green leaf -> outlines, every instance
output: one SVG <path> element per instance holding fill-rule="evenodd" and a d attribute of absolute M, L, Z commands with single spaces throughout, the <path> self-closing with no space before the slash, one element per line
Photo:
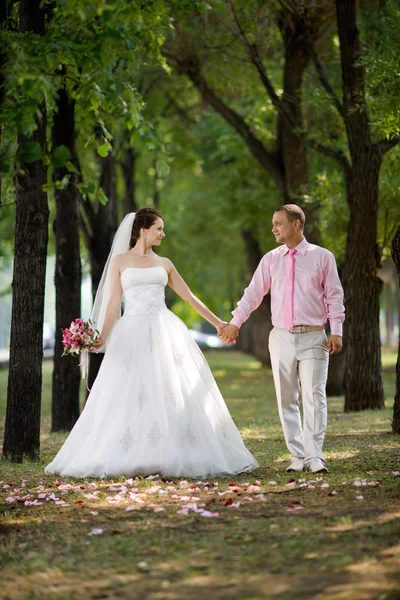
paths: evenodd
<path fill-rule="evenodd" d="M 51 161 L 54 167 L 61 167 L 65 166 L 67 161 L 71 160 L 71 155 L 69 150 L 66 146 L 62 145 L 54 148 L 51 157 Z"/>
<path fill-rule="evenodd" d="M 94 135 L 93 135 L 89 137 L 85 144 L 85 148 L 89 145 L 93 143 L 95 140 L 96 136 Z"/>
<path fill-rule="evenodd" d="M 98 198 L 99 200 L 102 205 L 106 205 L 108 203 L 108 199 L 101 187 L 99 187 L 98 192 Z"/>
<path fill-rule="evenodd" d="M 20 157 L 23 162 L 28 163 L 34 162 L 40 159 L 41 155 L 41 147 L 38 142 L 34 142 L 28 141 L 20 150 Z"/>
<path fill-rule="evenodd" d="M 97 153 L 102 157 L 104 158 L 107 156 L 110 151 L 112 147 L 110 143 L 109 142 L 105 142 L 104 144 L 97 149 Z"/>
<path fill-rule="evenodd" d="M 66 175 L 61 179 L 63 180 L 56 181 L 55 184 L 56 189 L 61 190 L 63 190 L 67 188 L 69 184 L 70 175 Z"/>
<path fill-rule="evenodd" d="M 156 162 L 156 166 L 157 172 L 159 177 L 163 177 L 168 175 L 170 172 L 170 168 L 168 164 L 165 160 L 160 159 Z"/>
<path fill-rule="evenodd" d="M 94 193 L 96 188 L 95 184 L 93 183 L 90 183 L 86 184 L 78 184 L 77 186 L 83 197 L 86 198 L 88 194 Z"/>
<path fill-rule="evenodd" d="M 69 172 L 77 172 L 77 170 L 73 164 L 72 162 L 68 161 L 65 164 L 65 166 Z"/>

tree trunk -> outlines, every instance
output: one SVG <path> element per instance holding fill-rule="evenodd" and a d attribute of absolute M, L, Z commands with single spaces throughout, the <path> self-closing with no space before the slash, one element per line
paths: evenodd
<path fill-rule="evenodd" d="M 396 366 L 396 382 L 392 428 L 393 433 L 400 434 L 400 330 L 399 333 L 399 339 L 398 354 Z M 392 242 L 392 257 L 395 263 L 400 284 L 400 226 L 399 226 Z M 400 318 L 400 311 L 399 313 L 399 320 Z"/>
<path fill-rule="evenodd" d="M 56 297 L 56 328 L 52 393 L 52 431 L 70 430 L 79 417 L 79 405 L 80 371 L 77 360 L 71 357 L 61 357 L 63 351 L 62 338 L 62 330 L 70 325 L 71 321 L 79 317 L 81 308 L 81 274 L 79 232 L 79 191 L 75 184 L 77 174 L 68 172 L 66 167 L 54 168 L 53 178 L 55 182 L 62 180 L 65 175 L 71 175 L 67 188 L 55 191 L 56 207 L 55 232 L 56 240 L 56 258 L 55 275 Z M 64 145 L 69 149 L 74 164 L 75 146 L 75 101 L 69 97 L 66 89 L 60 89 L 57 106 L 58 110 L 55 114 L 53 126 L 53 147 Z"/>
<path fill-rule="evenodd" d="M 344 327 L 344 344 L 346 359 L 345 384 L 345 411 L 356 411 L 369 408 L 380 408 L 384 406 L 384 397 L 381 372 L 379 313 L 380 282 L 377 276 L 380 259 L 377 250 L 377 226 L 379 187 L 379 175 L 382 159 L 382 155 L 379 145 L 371 143 L 370 128 L 365 100 L 365 70 L 356 18 L 356 0 L 336 1 L 336 11 L 340 43 L 343 99 L 343 113 L 352 165 L 346 176 L 346 191 L 350 214 L 343 277 L 343 283 L 345 294 L 346 316 Z"/>
<path fill-rule="evenodd" d="M 6 55 L 2 48 L 0 48 L 0 107 L 2 107 L 4 102 L 5 94 L 5 87 L 4 68 L 6 61 Z M 7 9 L 6 2 L 0 2 L 0 25 L 1 29 L 7 29 L 6 21 L 7 23 Z M 0 207 L 2 203 L 2 192 L 3 188 L 2 183 L 2 175 L 0 172 Z M 3 123 L 0 123 L 0 148 L 3 142 Z"/>
<path fill-rule="evenodd" d="M 104 267 L 106 263 L 117 227 L 117 205 L 115 168 L 116 164 L 114 155 L 111 153 L 101 162 L 101 169 L 100 184 L 108 199 L 107 205 L 99 205 L 97 212 L 93 217 L 91 225 L 92 233 L 89 249 L 89 255 L 91 268 L 93 301 L 94 300 Z M 100 353 L 98 354 L 90 354 L 88 382 L 90 390 L 97 376 L 104 354 Z"/>
<path fill-rule="evenodd" d="M 377 233 L 378 183 L 380 164 L 380 155 L 370 152 L 369 156 L 361 157 L 360 166 L 362 173 L 358 172 L 358 166 L 353 164 L 353 182 L 348 190 L 350 211 L 345 261 L 343 269 L 343 283 L 345 295 L 346 317 L 344 325 L 344 340 L 346 359 L 345 382 L 345 411 L 356 411 L 371 408 L 381 408 L 385 405 L 381 370 L 381 349 L 379 323 L 379 316 L 381 283 L 377 275 L 379 264 L 376 242 Z"/>
<path fill-rule="evenodd" d="M 38 460 L 40 451 L 40 426 L 42 375 L 44 301 L 49 212 L 46 193 L 42 188 L 47 182 L 47 168 L 40 159 L 35 162 L 23 165 L 24 171 L 18 170 L 15 177 L 16 193 L 16 211 L 15 252 L 13 272 L 13 288 L 11 336 L 7 402 L 3 453 L 4 457 L 15 462 L 21 462 L 25 456 L 32 460 Z M 41 0 L 20 0 L 20 32 L 29 32 L 44 33 L 44 11 L 40 8 Z M 21 148 L 28 142 L 38 142 L 44 152 L 46 148 L 46 112 L 43 104 L 37 128 L 29 139 L 19 134 L 18 143 Z"/>
<path fill-rule="evenodd" d="M 304 39 L 304 19 L 292 19 L 282 13 L 279 21 L 281 33 L 285 48 L 285 60 L 283 78 L 283 111 L 288 114 L 289 118 L 280 113 L 278 119 L 278 148 L 282 156 L 288 198 L 287 202 L 301 205 L 307 215 L 306 236 L 308 241 L 315 244 L 320 244 L 320 237 L 318 223 L 318 207 L 310 203 L 305 206 L 304 201 L 309 182 L 307 152 L 304 135 L 299 134 L 303 129 L 302 99 L 301 95 L 304 73 L 309 61 L 309 56 Z"/>
<path fill-rule="evenodd" d="M 128 147 L 125 152 L 122 165 L 123 169 L 123 175 L 125 183 L 125 193 L 123 203 L 124 216 L 132 212 L 136 212 L 138 208 L 136 200 L 136 162 L 137 158 L 134 148 Z"/>

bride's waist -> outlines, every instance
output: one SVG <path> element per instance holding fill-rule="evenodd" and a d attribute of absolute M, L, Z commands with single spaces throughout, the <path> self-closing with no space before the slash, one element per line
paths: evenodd
<path fill-rule="evenodd" d="M 160 312 L 167 309 L 164 298 L 160 299 L 154 300 L 144 303 L 142 301 L 138 301 L 130 300 L 129 302 L 125 302 L 124 311 L 123 313 L 124 315 L 152 314 Z"/>

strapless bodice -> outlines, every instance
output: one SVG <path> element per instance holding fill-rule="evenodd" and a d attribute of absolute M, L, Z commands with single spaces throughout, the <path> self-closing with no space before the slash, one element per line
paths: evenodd
<path fill-rule="evenodd" d="M 125 302 L 124 315 L 149 314 L 157 313 L 166 308 L 165 301 L 165 287 L 168 282 L 168 272 L 161 266 L 142 268 L 128 267 L 124 269 L 121 275 L 121 283 Z"/>

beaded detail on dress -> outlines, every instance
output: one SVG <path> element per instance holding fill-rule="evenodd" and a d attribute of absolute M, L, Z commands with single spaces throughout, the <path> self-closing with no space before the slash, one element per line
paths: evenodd
<path fill-rule="evenodd" d="M 156 283 L 151 285 L 137 285 L 125 290 L 124 294 L 125 302 L 125 307 L 124 314 L 128 315 L 147 314 L 154 314 L 166 309 L 165 300 L 165 288 Z"/>

